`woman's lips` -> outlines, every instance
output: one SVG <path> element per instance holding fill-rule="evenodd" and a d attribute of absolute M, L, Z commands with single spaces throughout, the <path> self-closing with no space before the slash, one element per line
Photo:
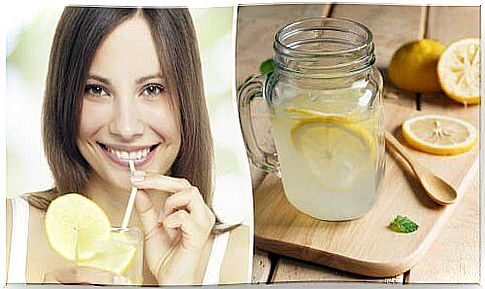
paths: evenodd
<path fill-rule="evenodd" d="M 133 148 L 128 148 L 123 150 L 112 147 L 101 143 L 97 143 L 103 152 L 111 161 L 120 166 L 124 168 L 129 167 L 129 161 L 133 160 L 136 167 L 140 167 L 144 165 L 150 161 L 154 156 L 158 152 L 160 144 L 149 146 Z"/>

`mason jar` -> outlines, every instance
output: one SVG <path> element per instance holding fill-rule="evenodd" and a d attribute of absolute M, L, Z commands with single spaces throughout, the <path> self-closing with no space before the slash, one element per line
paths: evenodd
<path fill-rule="evenodd" d="M 374 46 L 371 31 L 362 24 L 350 20 L 333 18 L 309 18 L 290 23 L 276 33 L 273 44 L 275 69 L 271 74 L 253 76 L 241 86 L 238 93 L 238 106 L 241 126 L 249 159 L 255 166 L 281 177 L 286 198 L 298 210 L 320 220 L 335 221 L 354 219 L 366 214 L 376 202 L 384 170 L 384 119 L 382 93 L 383 83 L 381 75 L 375 66 Z M 268 106 L 277 152 L 267 152 L 260 148 L 254 134 L 250 112 L 252 100 L 261 96 Z"/>

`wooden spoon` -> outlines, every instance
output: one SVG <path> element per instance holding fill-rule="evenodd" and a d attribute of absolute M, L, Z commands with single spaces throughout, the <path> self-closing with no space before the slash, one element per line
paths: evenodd
<path fill-rule="evenodd" d="M 393 135 L 387 131 L 385 133 L 386 146 L 394 148 L 394 151 L 399 153 L 412 169 L 417 180 L 422 186 L 424 190 L 431 199 L 437 203 L 443 205 L 453 204 L 457 198 L 457 194 L 456 190 L 442 179 L 434 174 L 428 169 L 415 160 L 407 153 L 405 149 Z"/>

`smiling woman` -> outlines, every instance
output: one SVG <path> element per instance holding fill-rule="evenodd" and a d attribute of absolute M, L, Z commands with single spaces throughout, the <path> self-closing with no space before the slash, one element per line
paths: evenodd
<path fill-rule="evenodd" d="M 128 283 L 116 273 L 71 264 L 57 255 L 50 246 L 45 235 L 43 219 L 51 202 L 61 196 L 71 192 L 80 193 L 102 208 L 114 226 L 120 226 L 132 186 L 138 188 L 135 203 L 136 212 L 129 225 L 144 232 L 143 250 L 144 254 L 143 285 L 177 284 L 210 284 L 248 281 L 249 229 L 245 226 L 229 226 L 221 223 L 211 209 L 212 179 L 212 141 L 202 82 L 200 63 L 194 28 L 187 9 L 149 9 L 66 7 L 59 21 L 52 46 L 43 109 L 43 137 L 46 156 L 56 185 L 49 191 L 27 194 L 8 203 L 7 240 L 10 282 L 115 283 Z M 129 162 L 135 163 L 136 171 L 130 173 Z M 17 261 L 25 256 L 26 263 Z"/>
<path fill-rule="evenodd" d="M 175 101 L 177 86 L 188 86 L 183 90 L 190 90 L 189 81 L 179 82 L 172 80 L 172 84 L 168 85 L 165 75 L 169 70 L 166 60 L 159 61 L 158 53 L 148 24 L 141 15 L 135 15 L 133 18 L 120 24 L 101 45 L 96 53 L 88 73 L 82 101 L 82 110 L 79 123 L 79 136 L 77 140 L 77 146 L 80 152 L 101 179 L 111 181 L 111 187 L 122 190 L 130 186 L 129 179 L 128 161 L 133 159 L 136 168 L 166 174 L 170 169 L 176 158 L 181 147 L 181 129 L 178 125 L 184 112 Z M 199 136 L 206 139 L 202 149 L 207 160 L 211 160 L 211 147 L 209 131 L 200 131 Z M 203 102 L 201 90 L 193 87 L 199 91 L 187 91 L 183 94 L 187 101 Z M 201 116 L 207 114 L 203 105 L 197 113 Z M 204 164 L 206 172 L 210 172 L 209 163 Z M 207 122 L 207 116 L 200 118 L 202 123 Z M 208 130 L 207 123 L 202 129 Z M 201 80 L 195 79 L 198 85 Z M 210 179 L 210 175 L 203 179 Z"/>

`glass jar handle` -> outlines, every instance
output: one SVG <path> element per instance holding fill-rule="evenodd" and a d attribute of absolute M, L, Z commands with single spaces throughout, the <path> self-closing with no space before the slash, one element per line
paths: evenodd
<path fill-rule="evenodd" d="M 267 172 L 274 173 L 280 176 L 278 165 L 277 154 L 264 151 L 257 143 L 251 116 L 251 103 L 254 99 L 259 97 L 264 98 L 263 91 L 265 82 L 267 78 L 267 75 L 256 75 L 249 78 L 239 87 L 237 97 L 239 117 L 247 154 L 252 164 L 261 169 Z"/>

